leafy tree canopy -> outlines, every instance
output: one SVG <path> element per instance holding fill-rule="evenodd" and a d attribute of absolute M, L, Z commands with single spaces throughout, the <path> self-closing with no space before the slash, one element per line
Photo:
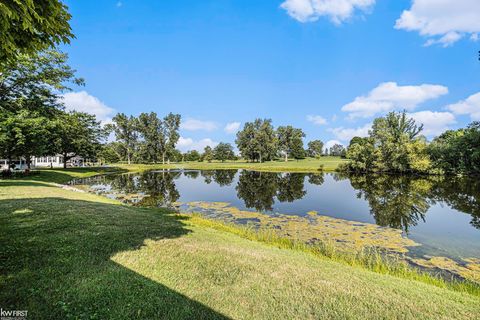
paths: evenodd
<path fill-rule="evenodd" d="M 66 5 L 62 2 L 58 0 L 0 0 L 0 72 L 7 65 L 15 62 L 20 55 L 25 54 L 31 55 L 43 50 L 54 47 L 62 43 L 69 43 L 70 39 L 74 37 L 69 22 L 71 18 Z"/>

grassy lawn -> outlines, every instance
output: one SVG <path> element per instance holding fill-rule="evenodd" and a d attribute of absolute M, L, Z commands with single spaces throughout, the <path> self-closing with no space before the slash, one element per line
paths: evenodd
<path fill-rule="evenodd" d="M 115 167 L 79 167 L 77 168 L 71 168 L 63 169 L 59 168 L 51 169 L 47 168 L 43 169 L 36 169 L 32 171 L 28 176 L 22 176 L 14 178 L 14 180 L 27 180 L 43 182 L 51 182 L 61 184 L 65 184 L 73 179 L 80 178 L 86 178 L 91 177 L 97 175 L 113 173 L 120 173 L 129 171 L 123 168 Z"/>
<path fill-rule="evenodd" d="M 133 171 L 139 171 L 160 168 L 173 168 L 196 169 L 245 169 L 261 171 L 276 171 L 303 172 L 334 171 L 338 166 L 338 165 L 347 161 L 339 157 L 331 157 L 327 156 L 319 159 L 309 158 L 302 160 L 292 160 L 287 162 L 281 161 L 270 161 L 262 163 L 252 163 L 244 161 L 232 161 L 220 162 L 216 161 L 210 162 L 193 162 L 173 163 L 169 165 L 153 164 L 148 165 L 142 164 L 134 164 L 130 165 L 122 164 L 115 164 L 115 166 Z"/>
<path fill-rule="evenodd" d="M 354 267 L 297 250 L 282 249 L 259 242 L 247 240 L 234 234 L 196 224 L 165 210 L 124 206 L 112 200 L 89 194 L 62 189 L 42 181 L 9 180 L 0 182 L 0 305 L 3 309 L 28 310 L 29 319 L 223 319 L 231 318 L 252 319 L 366 319 L 475 319 L 480 312 L 480 299 L 476 296 L 415 281 L 372 272 L 360 267 Z M 77 173 L 81 175 L 94 174 L 89 172 Z"/>

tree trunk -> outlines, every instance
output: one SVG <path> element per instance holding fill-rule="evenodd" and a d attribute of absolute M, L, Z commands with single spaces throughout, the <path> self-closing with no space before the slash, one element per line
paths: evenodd
<path fill-rule="evenodd" d="M 25 157 L 26 161 L 27 169 L 30 170 L 31 168 L 31 157 L 29 156 L 27 156 Z"/>
<path fill-rule="evenodd" d="M 67 154 L 65 151 L 63 159 L 63 168 L 66 169 L 67 167 Z"/>
<path fill-rule="evenodd" d="M 130 152 L 127 151 L 127 162 L 130 166 L 131 162 L 131 157 Z"/>
<path fill-rule="evenodd" d="M 288 154 L 289 153 L 285 152 L 285 162 L 288 162 Z"/>
<path fill-rule="evenodd" d="M 165 165 L 165 152 L 163 152 L 162 155 L 162 164 Z"/>

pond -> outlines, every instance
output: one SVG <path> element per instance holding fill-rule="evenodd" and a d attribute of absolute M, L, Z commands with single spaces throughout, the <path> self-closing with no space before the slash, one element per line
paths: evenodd
<path fill-rule="evenodd" d="M 310 243 L 327 240 L 347 249 L 360 249 L 364 247 L 376 247 L 401 255 L 411 263 L 420 267 L 449 273 L 480 282 L 480 180 L 472 178 L 395 176 L 391 175 L 346 175 L 334 173 L 280 173 L 237 170 L 166 170 L 127 174 L 100 176 L 71 182 L 90 191 L 136 205 L 147 206 L 174 207 L 184 213 L 199 213 L 209 218 L 275 230 L 280 234 Z"/>

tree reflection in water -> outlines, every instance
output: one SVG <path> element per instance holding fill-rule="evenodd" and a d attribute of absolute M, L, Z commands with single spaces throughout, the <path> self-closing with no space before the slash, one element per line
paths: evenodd
<path fill-rule="evenodd" d="M 180 198 L 180 194 L 176 188 L 174 180 L 179 178 L 181 176 L 181 172 L 177 171 L 162 171 L 160 172 L 145 172 L 141 174 L 140 173 L 138 186 L 140 191 L 145 193 L 147 196 L 142 199 L 138 204 L 139 205 L 157 207 L 167 207 L 178 200 Z"/>
<path fill-rule="evenodd" d="M 239 181 L 236 187 L 237 193 L 237 197 L 243 200 L 246 207 L 255 209 L 258 211 L 272 211 L 276 199 L 281 202 L 292 202 L 303 198 L 307 192 L 304 187 L 305 177 L 308 175 L 304 173 L 275 173 L 269 172 L 241 171 Z M 323 174 L 311 175 L 312 179 L 319 184 L 323 183 Z"/>
<path fill-rule="evenodd" d="M 432 198 L 437 201 L 445 203 L 454 209 L 472 215 L 471 225 L 480 230 L 480 181 L 479 177 L 474 178 L 462 177 L 447 177 L 438 180 L 432 187 Z"/>
<path fill-rule="evenodd" d="M 456 210 L 472 215 L 471 225 L 480 229 L 480 183 L 477 179 L 439 176 L 431 176 L 425 177 L 412 176 L 378 175 L 373 174 L 369 175 L 337 175 L 337 177 L 349 179 L 353 188 L 359 191 L 357 196 L 366 200 L 369 204 L 370 210 L 378 225 L 401 229 L 407 232 L 410 227 L 417 225 L 419 221 L 425 221 L 425 214 L 431 206 L 438 202 L 444 203 Z"/>
<path fill-rule="evenodd" d="M 432 176 L 382 175 L 378 174 L 356 175 L 334 174 L 332 178 L 336 181 L 348 179 L 353 188 L 358 191 L 357 197 L 368 202 L 370 211 L 378 225 L 396 228 L 408 232 L 411 227 L 426 219 L 425 215 L 431 206 L 437 203 L 443 203 L 458 211 L 472 215 L 471 225 L 480 230 L 480 180 L 466 177 L 461 178 L 457 177 Z M 166 170 L 136 174 L 111 175 L 91 178 L 82 181 L 87 184 L 108 185 L 114 190 L 137 197 L 133 199 L 140 200 L 137 204 L 148 206 L 169 206 L 180 198 L 180 194 L 175 185 L 175 180 L 183 175 L 192 179 L 197 179 L 201 175 L 207 185 L 215 181 L 220 187 L 232 185 L 238 172 L 237 170 L 204 170 L 170 171 Z M 272 211 L 275 201 L 284 202 L 292 202 L 303 198 L 307 192 L 305 188 L 305 178 L 308 177 L 308 184 L 320 186 L 324 183 L 324 174 L 260 172 L 243 170 L 239 172 L 238 182 L 235 188 L 238 198 L 243 200 L 246 207 L 261 211 Z"/>
<path fill-rule="evenodd" d="M 378 225 L 401 229 L 408 233 L 409 227 L 417 225 L 419 221 L 425 221 L 425 215 L 431 204 L 428 197 L 432 184 L 428 179 L 420 178 L 413 178 L 408 176 L 380 175 L 371 175 L 352 175 L 348 177 L 353 188 L 359 191 L 357 197 L 362 198 L 368 202 L 370 207 L 370 211 Z"/>

